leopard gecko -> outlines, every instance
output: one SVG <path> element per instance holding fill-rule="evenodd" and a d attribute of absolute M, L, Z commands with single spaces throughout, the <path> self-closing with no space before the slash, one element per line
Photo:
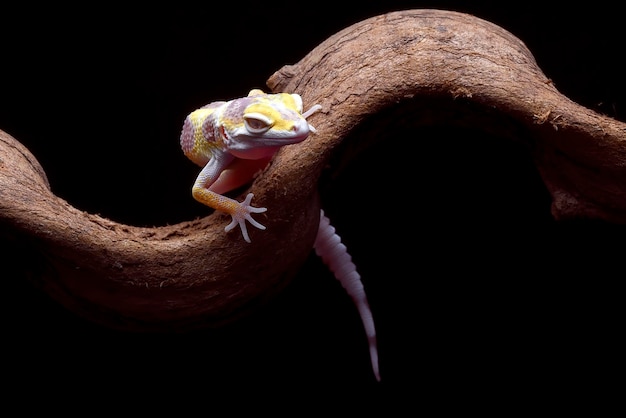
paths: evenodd
<path fill-rule="evenodd" d="M 265 212 L 267 208 L 251 206 L 253 194 L 249 192 L 242 203 L 221 194 L 252 181 L 254 174 L 267 165 L 272 156 L 283 146 L 303 142 L 315 128 L 305 119 L 322 108 L 318 103 L 303 113 L 303 104 L 300 95 L 286 93 L 268 94 L 259 89 L 252 89 L 246 97 L 210 103 L 192 112 L 185 118 L 179 143 L 186 157 L 202 168 L 192 187 L 192 196 L 200 203 L 228 214 L 233 218 L 224 231 L 229 232 L 238 225 L 246 242 L 251 242 L 245 221 L 262 231 L 266 228 L 253 218 L 252 214 Z M 349 253 L 322 210 L 320 215 L 320 223 L 314 246 L 315 252 L 330 269 L 352 299 L 357 308 L 368 339 L 371 364 L 376 379 L 380 380 L 375 326 L 363 284 Z"/>

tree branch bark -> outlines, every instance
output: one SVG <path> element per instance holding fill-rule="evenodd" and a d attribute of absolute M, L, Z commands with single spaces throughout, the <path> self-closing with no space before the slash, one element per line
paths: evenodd
<path fill-rule="evenodd" d="M 25 243 L 40 255 L 32 274 L 47 292 L 73 311 L 108 326 L 144 330 L 167 330 L 219 325 L 243 315 L 278 292 L 289 282 L 310 252 L 319 220 L 318 180 L 334 154 L 346 152 L 346 142 L 384 147 L 387 152 L 419 152 L 419 143 L 396 134 L 418 126 L 449 124 L 475 128 L 526 143 L 553 199 L 552 212 L 556 219 L 586 218 L 626 224 L 626 125 L 576 104 L 558 92 L 521 41 L 498 26 L 466 14 L 434 10 L 413 10 L 389 13 L 359 22 L 330 37 L 296 64 L 281 68 L 267 82 L 272 91 L 298 92 L 307 106 L 320 102 L 324 109 L 309 119 L 318 131 L 303 143 L 284 148 L 247 191 L 254 192 L 256 205 L 269 207 L 258 219 L 268 227 L 266 231 L 251 230 L 252 244 L 246 244 L 238 233 L 224 233 L 228 218 L 219 212 L 195 221 L 154 228 L 143 228 L 118 223 L 78 210 L 51 192 L 45 174 L 33 155 L 15 139 L 0 130 L 0 240 Z"/>

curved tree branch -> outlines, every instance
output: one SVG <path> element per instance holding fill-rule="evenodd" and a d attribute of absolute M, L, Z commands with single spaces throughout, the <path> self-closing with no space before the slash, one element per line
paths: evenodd
<path fill-rule="evenodd" d="M 626 125 L 582 107 L 560 94 L 538 67 L 524 44 L 502 28 L 467 14 L 433 10 L 412 10 L 385 14 L 358 23 L 330 37 L 295 65 L 283 67 L 267 81 L 273 91 L 299 92 L 306 104 L 321 103 L 324 110 L 309 119 L 318 131 L 303 143 L 284 148 L 251 187 L 256 203 L 269 209 L 259 220 L 268 227 L 266 231 L 251 231 L 252 244 L 245 243 L 237 233 L 225 233 L 226 215 L 216 213 L 199 220 L 155 228 L 142 228 L 113 222 L 93 214 L 81 212 L 51 192 L 45 174 L 34 157 L 18 141 L 0 131 L 0 222 L 3 240 L 25 241 L 41 255 L 36 278 L 48 293 L 74 311 L 109 326 L 136 329 L 176 329 L 219 324 L 249 311 L 286 285 L 310 252 L 320 216 L 316 180 L 345 143 L 357 135 L 364 145 L 393 139 L 388 131 L 442 123 L 474 127 L 526 142 L 553 200 L 553 215 L 558 219 L 581 217 L 624 223 L 626 218 Z"/>

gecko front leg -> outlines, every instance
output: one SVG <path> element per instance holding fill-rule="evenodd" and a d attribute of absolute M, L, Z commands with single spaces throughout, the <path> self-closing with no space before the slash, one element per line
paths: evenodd
<path fill-rule="evenodd" d="M 255 207 L 251 205 L 252 193 L 248 194 L 242 203 L 210 190 L 210 186 L 215 183 L 219 176 L 234 159 L 233 156 L 227 153 L 220 153 L 214 155 L 200 172 L 192 188 L 192 195 L 198 201 L 208 206 L 229 214 L 232 218 L 231 222 L 224 228 L 227 233 L 238 225 L 240 226 L 244 240 L 249 243 L 251 242 L 245 222 L 247 221 L 257 228 L 264 230 L 264 226 L 252 218 L 251 213 L 264 213 L 267 209 L 263 207 Z"/>

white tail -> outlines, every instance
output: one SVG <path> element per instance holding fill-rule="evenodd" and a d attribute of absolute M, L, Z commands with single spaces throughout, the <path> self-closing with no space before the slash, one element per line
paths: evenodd
<path fill-rule="evenodd" d="M 334 228 L 322 210 L 320 217 L 320 224 L 314 247 L 316 253 L 329 268 L 353 300 L 359 312 L 368 340 L 371 363 L 374 374 L 377 380 L 380 381 L 376 335 L 376 332 L 372 315 L 364 288 L 359 274 L 345 245 L 341 242 L 341 238 L 337 235 Z"/>

